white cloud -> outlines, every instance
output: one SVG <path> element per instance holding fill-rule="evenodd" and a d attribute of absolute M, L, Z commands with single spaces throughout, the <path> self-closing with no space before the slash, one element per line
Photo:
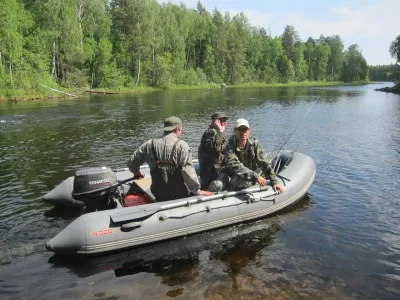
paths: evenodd
<path fill-rule="evenodd" d="M 354 1 L 348 1 L 340 3 L 339 5 L 348 6 L 357 4 L 358 6 L 360 3 L 364 3 L 369 0 L 356 0 Z"/>
<path fill-rule="evenodd" d="M 272 16 L 269 14 L 265 13 L 261 13 L 258 11 L 251 9 L 247 9 L 242 12 L 245 14 L 249 21 L 249 23 L 255 26 L 264 27 L 266 30 L 269 27 L 272 19 Z"/>
<path fill-rule="evenodd" d="M 321 35 L 328 36 L 338 34 L 344 41 L 346 47 L 353 43 L 357 43 L 363 51 L 363 53 L 369 64 L 385 64 L 394 63 L 394 61 L 390 56 L 388 51 L 390 43 L 396 36 L 400 34 L 400 23 L 398 20 L 398 13 L 400 10 L 400 1 L 388 0 L 366 2 L 361 4 L 358 8 L 354 7 L 345 12 L 338 7 L 331 9 L 331 18 L 316 18 L 310 18 L 301 14 L 288 16 L 279 22 L 282 30 L 286 24 L 291 24 L 296 28 L 303 39 L 307 39 L 309 36 L 318 37 Z M 343 13 L 339 14 L 340 10 Z"/>
<path fill-rule="evenodd" d="M 350 13 L 350 9 L 347 7 L 337 7 L 339 8 L 334 7 L 330 10 L 333 12 L 340 15 L 345 15 Z"/>
<path fill-rule="evenodd" d="M 246 9 L 238 11 L 238 10 L 221 9 L 220 12 L 224 14 L 227 11 L 230 15 L 232 17 L 239 14 L 239 13 L 243 12 L 251 26 L 262 27 L 266 29 L 270 27 L 272 19 L 272 17 L 270 14 L 257 11 L 253 9 Z"/>
<path fill-rule="evenodd" d="M 398 17 L 398 11 L 400 11 L 400 1 L 384 0 L 375 3 L 359 7 L 358 9 L 349 10 L 344 14 L 336 15 L 337 19 L 328 21 L 325 19 L 311 19 L 301 15 L 293 15 L 288 17 L 285 21 L 294 25 L 299 31 L 302 34 L 315 36 L 321 34 L 327 35 L 338 34 L 341 36 L 376 37 L 387 35 L 392 35 L 393 39 L 400 31 L 400 22 L 397 21 Z M 340 11 L 340 8 L 332 8 L 332 10 Z"/>

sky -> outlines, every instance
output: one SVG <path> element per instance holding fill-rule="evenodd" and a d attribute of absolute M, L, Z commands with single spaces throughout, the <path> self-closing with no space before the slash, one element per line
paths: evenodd
<path fill-rule="evenodd" d="M 201 0 L 202 5 L 211 13 L 216 7 L 221 13 L 228 12 L 233 16 L 241 12 L 245 14 L 252 26 L 263 27 L 274 36 L 281 35 L 286 25 L 293 25 L 303 41 L 307 41 L 308 37 L 318 38 L 321 34 L 326 37 L 337 34 L 342 38 L 345 48 L 353 44 L 358 45 L 369 65 L 383 65 L 395 63 L 395 59 L 391 58 L 389 51 L 390 44 L 400 33 L 400 0 L 351 0 L 347 1 L 323 0 L 276 0 L 272 1 L 262 0 Z M 198 0 L 171 0 L 167 1 L 157 0 L 161 3 L 168 2 L 176 4 L 185 3 L 187 8 L 196 8 Z"/>

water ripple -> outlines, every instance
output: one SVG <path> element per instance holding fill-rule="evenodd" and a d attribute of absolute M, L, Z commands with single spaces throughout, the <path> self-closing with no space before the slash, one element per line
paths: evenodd
<path fill-rule="evenodd" d="M 206 91 L 164 91 L 141 95 L 96 96 L 64 101 L 43 101 L 31 106 L 20 104 L 0 111 L 0 265 L 0 297 L 26 298 L 130 298 L 134 294 L 139 298 L 162 298 L 171 295 L 199 298 L 235 298 L 398 299 L 400 295 L 400 206 L 399 197 L 400 153 L 400 100 L 398 96 L 375 92 L 370 86 L 362 87 L 243 89 L 233 89 Z M 43 243 L 70 223 L 79 213 L 56 210 L 41 200 L 41 196 L 80 168 L 95 166 L 125 167 L 126 161 L 135 149 L 146 140 L 161 135 L 162 121 L 167 115 L 179 115 L 184 122 L 182 139 L 189 143 L 195 158 L 202 131 L 207 128 L 210 114 L 220 110 L 225 111 L 230 117 L 226 131 L 228 137 L 233 131 L 234 120 L 243 116 L 250 121 L 251 134 L 258 137 L 265 150 L 270 152 L 288 138 L 300 121 L 300 126 L 284 147 L 311 155 L 317 166 L 317 176 L 303 202 L 270 218 L 245 225 L 213 232 L 144 249 L 84 262 L 52 264 Z M 307 116 L 303 119 L 316 97 L 320 97 Z M 187 249 L 192 242 L 196 247 Z"/>

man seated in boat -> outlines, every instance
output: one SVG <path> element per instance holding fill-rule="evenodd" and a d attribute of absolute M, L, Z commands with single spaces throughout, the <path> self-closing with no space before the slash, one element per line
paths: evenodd
<path fill-rule="evenodd" d="M 224 135 L 224 131 L 226 127 L 228 118 L 225 113 L 220 112 L 216 112 L 211 117 L 211 123 L 205 131 L 202 136 L 199 148 L 198 149 L 198 154 L 200 170 L 200 179 L 202 186 L 202 188 L 207 189 L 210 184 L 213 180 L 216 180 L 221 170 L 221 166 L 223 159 L 223 152 L 225 147 L 226 141 Z"/>
<path fill-rule="evenodd" d="M 135 151 L 127 163 L 128 168 L 134 175 L 137 179 L 144 176 L 140 171 L 140 165 L 146 162 L 149 166 L 152 180 L 151 186 L 151 190 L 157 201 L 164 201 L 182 198 L 192 195 L 203 195 L 208 196 L 213 194 L 212 192 L 200 190 L 200 185 L 192 160 L 192 155 L 188 144 L 184 141 L 179 139 L 182 133 L 182 122 L 180 118 L 172 116 L 165 119 L 163 128 L 164 134 L 162 138 L 148 140 Z"/>
<path fill-rule="evenodd" d="M 211 183 L 208 189 L 210 191 L 217 192 L 223 190 L 240 190 L 256 184 L 261 186 L 265 186 L 267 182 L 265 176 L 268 176 L 274 190 L 283 193 L 283 187 L 277 182 L 275 173 L 263 150 L 259 141 L 254 137 L 250 137 L 250 127 L 248 121 L 244 119 L 238 119 L 235 124 L 234 133 L 229 139 L 224 154 L 224 161 L 227 172 L 221 173 L 216 180 Z M 229 182 L 229 176 L 231 179 Z"/>

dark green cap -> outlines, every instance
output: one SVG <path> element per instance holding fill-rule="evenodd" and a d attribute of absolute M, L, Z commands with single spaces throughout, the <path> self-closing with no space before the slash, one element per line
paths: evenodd
<path fill-rule="evenodd" d="M 222 119 L 228 119 L 228 118 L 225 113 L 219 112 L 215 113 L 211 116 L 212 121 L 213 120 Z"/>
<path fill-rule="evenodd" d="M 180 118 L 173 116 L 169 117 L 164 120 L 164 126 L 163 131 L 170 131 L 174 130 L 177 126 L 182 125 L 182 120 Z"/>

